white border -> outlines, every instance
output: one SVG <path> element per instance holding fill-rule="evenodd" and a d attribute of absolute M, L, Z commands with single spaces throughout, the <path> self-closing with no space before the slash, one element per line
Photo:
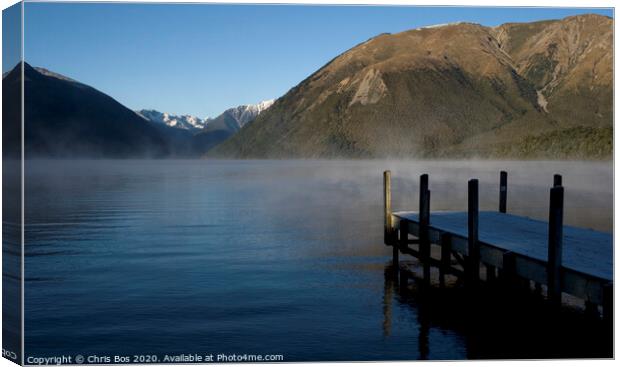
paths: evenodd
<path fill-rule="evenodd" d="M 94 3 L 113 2 L 148 3 L 209 3 L 232 4 L 280 4 L 303 5 L 359 5 L 382 6 L 388 5 L 423 6 L 458 6 L 503 7 L 566 7 L 615 8 L 615 2 L 607 0 L 578 1 L 574 0 L 504 0 L 500 1 L 482 0 L 471 1 L 465 0 L 450 0 L 442 4 L 433 1 L 401 0 L 390 0 L 383 2 L 376 0 L 319 0 L 309 1 L 297 0 L 279 1 L 251 0 L 227 0 L 211 1 L 189 0 L 160 0 L 138 1 L 134 0 L 118 1 L 83 0 L 79 1 L 61 0 L 57 1 L 33 0 L 25 0 L 29 2 L 90 2 Z M 505 366 L 531 366 L 548 365 L 595 366 L 615 364 L 615 361 L 587 360 L 531 361 L 471 361 L 449 362 L 416 362 L 417 365 L 425 366 L 431 363 L 438 365 L 451 365 L 459 363 L 485 363 L 499 363 Z M 22 276 L 22 360 L 24 357 L 24 325 L 23 321 L 24 313 L 23 307 L 24 291 L 24 230 L 22 225 L 21 237 L 22 245 L 21 268 Z M 618 58 L 616 58 L 617 46 L 616 38 L 614 38 L 614 146 L 615 148 L 619 132 L 615 125 L 615 112 L 618 106 L 615 96 L 617 81 L 615 77 L 615 71 L 618 67 Z M 615 215 L 617 204 L 615 192 L 620 188 L 620 183 L 616 182 L 615 177 L 616 166 L 620 154 L 616 148 L 614 152 L 614 229 L 618 227 L 618 219 Z M 21 189 L 22 197 L 22 224 L 25 218 L 24 205 L 24 134 L 22 134 L 22 185 Z M 412 362 L 362 362 L 366 363 L 374 363 L 378 366 L 391 366 L 408 365 Z M 22 4 L 22 41 L 21 56 L 24 61 L 24 13 Z M 16 0 L 0 0 L 1 9 L 4 9 L 16 3 Z M 229 364 L 233 366 L 277 366 L 282 364 Z M 0 357 L 0 367 L 16 365 L 5 359 Z M 363 363 L 340 363 L 336 365 L 346 367 L 359 365 Z M 22 87 L 22 133 L 24 128 L 23 114 L 24 92 Z M 614 251 L 614 265 L 618 264 L 618 251 Z M 614 340 L 615 351 L 618 350 L 618 340 Z M 614 37 L 617 33 L 617 25 L 614 21 Z M 302 363 L 312 365 L 319 365 L 319 363 Z M 0 206 L 2 202 L 2 195 L 0 191 Z M 2 162 L 0 158 L 0 172 L 2 168 Z M 617 316 L 613 323 L 617 326 Z M 618 310 L 617 302 L 614 309 Z M 617 300 L 616 293 L 613 301 Z M 0 293 L 2 288 L 0 281 Z M 2 144 L 0 139 L 0 150 Z M 2 257 L 0 252 L 0 263 Z"/>

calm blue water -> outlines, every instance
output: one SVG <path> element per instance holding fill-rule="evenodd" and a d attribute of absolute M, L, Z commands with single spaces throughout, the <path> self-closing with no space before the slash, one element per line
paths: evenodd
<path fill-rule="evenodd" d="M 611 163 L 491 162 L 240 161 L 30 161 L 26 163 L 25 356 L 169 354 L 283 354 L 285 361 L 335 360 L 458 359 L 475 357 L 471 331 L 422 315 L 419 307 L 400 298 L 384 275 L 392 251 L 382 244 L 382 170 L 393 169 L 395 209 L 415 208 L 418 175 L 429 171 L 434 209 L 465 209 L 467 178 L 481 178 L 481 208 L 496 208 L 499 169 L 509 170 L 509 211 L 541 218 L 546 217 L 548 188 L 555 172 L 563 173 L 567 190 L 566 223 L 611 231 L 613 176 Z"/>

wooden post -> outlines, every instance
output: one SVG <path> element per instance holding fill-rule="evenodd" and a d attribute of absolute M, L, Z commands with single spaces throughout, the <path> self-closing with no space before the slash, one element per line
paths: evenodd
<path fill-rule="evenodd" d="M 468 267 L 467 271 L 468 275 L 465 279 L 469 280 L 470 285 L 475 285 L 478 283 L 480 272 L 479 258 L 480 258 L 479 250 L 478 235 L 479 213 L 478 186 L 478 179 L 471 179 L 468 183 Z"/>
<path fill-rule="evenodd" d="M 420 226 L 419 237 L 419 241 L 420 259 L 423 265 L 423 279 L 424 285 L 430 284 L 430 243 L 429 239 L 428 228 L 430 221 L 430 192 L 428 189 L 428 174 L 424 174 L 420 176 L 419 201 L 419 222 Z"/>
<path fill-rule="evenodd" d="M 562 288 L 561 279 L 562 257 L 563 227 L 563 203 L 564 189 L 561 185 L 551 188 L 550 193 L 549 221 L 548 240 L 548 266 L 547 271 L 548 293 L 548 297 L 551 302 L 556 305 L 560 305 Z"/>
<path fill-rule="evenodd" d="M 562 186 L 562 176 L 559 174 L 554 174 L 553 187 Z"/>
<path fill-rule="evenodd" d="M 505 171 L 501 171 L 500 174 L 499 198 L 499 211 L 502 213 L 506 213 L 507 209 L 507 172 Z"/>
<path fill-rule="evenodd" d="M 399 223 L 399 238 L 394 242 L 393 249 L 393 264 L 398 270 L 399 264 L 399 251 L 400 247 L 406 248 L 408 241 L 408 224 L 405 219 L 401 219 Z"/>
<path fill-rule="evenodd" d="M 500 171 L 499 197 L 499 213 L 507 213 L 507 171 Z M 490 265 L 486 265 L 486 279 L 487 283 L 493 283 L 496 279 L 496 268 Z"/>
<path fill-rule="evenodd" d="M 429 215 L 428 211 L 429 207 L 428 186 L 428 174 L 424 174 L 420 176 L 419 201 L 419 212 L 420 218 L 419 218 L 421 226 L 427 226 L 429 221 Z"/>
<path fill-rule="evenodd" d="M 445 286 L 445 276 L 448 272 L 451 265 L 451 236 L 447 233 L 442 233 L 440 242 L 441 248 L 441 261 L 440 259 L 441 265 L 439 271 L 440 271 L 440 275 L 439 279 L 441 287 Z"/>
<path fill-rule="evenodd" d="M 384 231 L 384 243 L 387 245 L 394 245 L 394 232 L 392 222 L 391 194 L 391 171 L 387 170 L 388 171 L 384 171 Z"/>
<path fill-rule="evenodd" d="M 399 229 L 400 233 L 398 242 L 397 240 L 396 242 L 396 246 L 394 246 L 398 248 L 401 247 L 405 248 L 408 247 L 408 221 L 402 218 L 399 222 Z"/>

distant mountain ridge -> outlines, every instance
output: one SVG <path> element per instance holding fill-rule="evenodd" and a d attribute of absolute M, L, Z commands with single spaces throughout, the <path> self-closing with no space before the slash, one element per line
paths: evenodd
<path fill-rule="evenodd" d="M 132 111 L 102 92 L 65 76 L 24 63 L 24 93 L 25 151 L 27 157 L 195 157 L 204 156 L 234 158 L 325 158 L 338 157 L 361 158 L 432 158 L 453 157 L 610 159 L 613 148 L 613 19 L 596 15 L 580 15 L 563 19 L 526 23 L 509 23 L 494 27 L 463 23 L 425 27 L 396 34 L 381 34 L 344 52 L 277 99 L 228 109 L 214 119 L 200 119 L 190 115 L 178 116 L 151 110 Z M 21 102 L 21 63 L 11 71 L 3 74 L 3 119 L 18 122 Z M 3 143 L 8 147 L 20 147 L 19 131 L 3 134 Z"/>
<path fill-rule="evenodd" d="M 274 99 L 260 102 L 256 104 L 242 105 L 228 109 L 215 118 L 207 120 L 206 129 L 211 131 L 216 130 L 226 130 L 234 133 L 238 131 L 247 124 L 251 122 L 262 113 L 268 109 L 274 103 Z"/>
<path fill-rule="evenodd" d="M 209 152 L 209 156 L 244 158 L 329 157 L 390 157 L 413 158 L 464 157 L 551 158 L 610 158 L 613 145 L 613 20 L 603 16 L 586 14 L 563 19 L 528 23 L 508 23 L 492 28 L 470 23 L 447 24 L 421 28 L 394 34 L 381 34 L 343 53 L 294 87 L 251 124 Z"/>
<path fill-rule="evenodd" d="M 262 101 L 256 104 L 242 105 L 229 109 L 224 112 L 233 116 L 238 123 L 240 128 L 253 120 L 260 114 L 269 108 L 273 104 L 275 99 L 268 100 Z"/>
<path fill-rule="evenodd" d="M 246 124 L 254 120 L 257 116 L 268 108 L 273 104 L 274 99 L 260 102 L 256 104 L 242 105 L 228 109 L 215 118 L 206 118 L 202 119 L 192 115 L 177 115 L 150 109 L 144 109 L 136 111 L 140 116 L 147 120 L 173 127 L 197 132 L 208 127 L 210 130 L 221 129 L 228 130 L 232 132 L 236 132 Z"/>
<path fill-rule="evenodd" d="M 145 119 L 145 120 L 175 128 L 193 131 L 197 131 L 203 129 L 208 121 L 208 119 L 203 119 L 190 115 L 175 115 L 164 112 L 162 112 L 155 110 L 143 109 L 135 112 L 140 116 Z"/>
<path fill-rule="evenodd" d="M 200 157 L 213 145 L 207 146 L 202 145 L 205 137 L 195 138 L 195 134 L 187 130 L 171 127 L 164 124 L 156 124 L 124 106 L 109 96 L 91 87 L 60 74 L 24 63 L 24 93 L 25 153 L 28 158 L 44 157 L 73 158 L 77 157 L 110 158 L 141 158 Z M 7 106 L 2 116 L 8 121 L 20 121 L 21 87 L 22 63 L 3 75 L 3 105 Z M 18 129 L 3 135 L 3 142 L 6 147 L 18 147 L 22 144 Z M 222 141 L 219 133 L 209 133 L 208 138 L 218 143 Z M 21 155 L 21 149 L 9 153 L 15 156 Z"/>
<path fill-rule="evenodd" d="M 133 111 L 96 89 L 65 76 L 40 67 L 33 67 L 24 62 L 25 110 L 25 151 L 27 157 L 113 157 L 117 158 L 140 157 L 160 158 L 167 157 L 199 157 L 237 131 L 270 106 L 273 101 L 267 101 L 254 105 L 245 105 L 229 109 L 221 115 L 233 120 L 231 127 L 220 126 L 217 119 L 200 119 L 189 115 L 177 116 L 152 110 Z M 20 109 L 12 106 L 20 107 L 22 65 L 18 64 L 14 69 L 3 74 L 3 103 L 6 107 L 3 115 L 7 120 L 20 121 Z M 19 147 L 21 139 L 17 131 L 2 135 L 6 147 Z M 12 155 L 19 155 L 19 151 L 14 151 Z"/>

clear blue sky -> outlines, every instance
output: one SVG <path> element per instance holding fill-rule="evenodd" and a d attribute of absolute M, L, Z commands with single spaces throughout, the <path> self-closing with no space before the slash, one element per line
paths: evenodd
<path fill-rule="evenodd" d="M 33 66 L 41 66 L 73 78 L 105 92 L 132 109 L 150 108 L 180 114 L 192 114 L 200 117 L 215 116 L 229 107 L 279 97 L 334 57 L 357 44 L 383 32 L 393 33 L 426 25 L 458 21 L 469 21 L 491 26 L 507 22 L 520 22 L 559 18 L 580 13 L 596 13 L 613 16 L 612 9 L 433 7 L 271 6 L 184 4 L 108 4 L 27 3 L 25 9 L 25 60 Z"/>

